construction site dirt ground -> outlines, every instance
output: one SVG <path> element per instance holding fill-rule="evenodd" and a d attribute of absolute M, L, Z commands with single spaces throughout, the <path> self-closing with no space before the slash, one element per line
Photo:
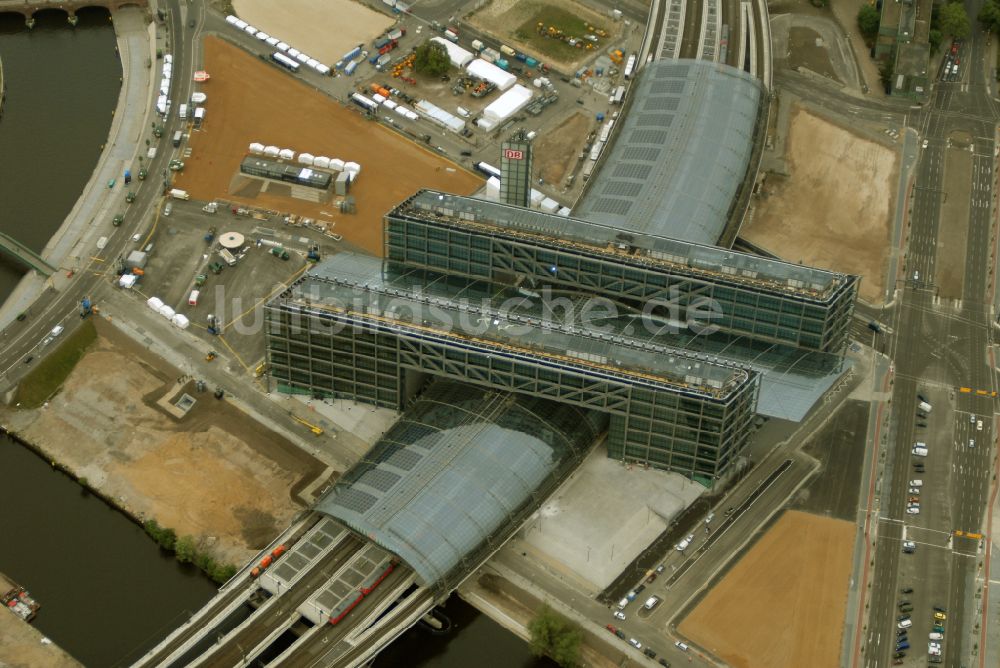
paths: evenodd
<path fill-rule="evenodd" d="M 191 535 L 219 562 L 241 565 L 279 533 L 306 504 L 297 497 L 298 491 L 326 470 L 326 466 L 226 402 L 214 399 L 211 392 L 197 392 L 193 382 L 179 383 L 179 372 L 115 329 L 111 324 L 95 319 L 99 336 L 46 407 L 31 411 L 4 410 L 3 421 L 22 439 L 31 443 L 136 517 L 155 519 L 161 526 L 171 528 L 180 536 Z M 187 413 L 178 418 L 157 402 L 185 392 L 197 400 Z"/>
<path fill-rule="evenodd" d="M 606 53 L 612 45 L 618 43 L 617 37 L 624 28 L 624 22 L 615 22 L 606 14 L 599 14 L 588 7 L 572 0 L 562 0 L 556 3 L 528 2 L 521 0 L 494 0 L 484 4 L 482 9 L 464 19 L 476 28 L 494 36 L 504 43 L 543 62 L 551 64 L 562 70 L 573 71 L 590 58 Z M 580 49 L 573 50 L 574 58 L 568 59 L 542 53 L 537 49 L 532 48 L 529 42 L 531 35 L 519 35 L 519 29 L 532 17 L 544 17 L 546 10 L 551 7 L 560 10 L 567 10 L 590 24 L 600 26 L 609 32 L 608 37 L 600 40 L 598 46 L 592 50 Z M 582 38 L 582 34 L 574 36 Z"/>
<path fill-rule="evenodd" d="M 358 45 L 373 40 L 395 23 L 393 19 L 370 8 L 355 0 L 283 0 L 279 3 L 272 0 L 232 0 L 235 14 L 257 28 L 287 43 L 293 47 L 332 67 L 346 53 Z"/>
<path fill-rule="evenodd" d="M 538 177 L 551 184 L 560 185 L 576 164 L 576 157 L 584 144 L 593 123 L 583 113 L 575 113 L 562 121 L 557 127 L 542 134 L 536 143 L 534 155 L 534 163 Z"/>
<path fill-rule="evenodd" d="M 852 522 L 787 510 L 780 518 L 680 624 L 681 633 L 734 668 L 802 668 L 834 668 L 840 665 L 841 641 L 856 527 Z"/>
<path fill-rule="evenodd" d="M 202 128 L 191 132 L 189 143 L 192 151 L 174 185 L 200 200 L 227 200 L 271 210 L 307 216 L 324 223 L 346 241 L 370 253 L 382 255 L 382 215 L 420 188 L 432 188 L 467 196 L 483 185 L 483 178 L 414 143 L 313 90 L 280 69 L 262 61 L 219 38 L 208 37 L 204 46 L 205 65 L 212 78 L 202 88 L 208 94 L 206 119 Z M 356 199 L 357 214 L 340 214 L 336 203 L 307 201 L 264 191 L 239 176 L 239 167 L 252 141 L 359 163 L 362 171 L 349 191 Z M 241 192 L 231 192 L 231 185 L 246 186 Z"/>
<path fill-rule="evenodd" d="M 815 266 L 839 272 L 863 276 L 859 295 L 870 303 L 880 303 L 884 296 L 894 208 L 892 204 L 898 179 L 899 161 L 897 153 L 873 141 L 864 139 L 799 107 L 792 110 L 785 156 L 787 175 L 769 172 L 754 205 L 752 216 L 740 233 L 743 238 L 789 262 Z"/>

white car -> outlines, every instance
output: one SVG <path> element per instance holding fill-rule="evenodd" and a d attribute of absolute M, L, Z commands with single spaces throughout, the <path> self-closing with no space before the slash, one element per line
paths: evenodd
<path fill-rule="evenodd" d="M 933 643 L 930 643 L 928 649 L 928 654 L 932 656 L 940 656 L 941 652 L 940 647 L 932 647 Z"/>
<path fill-rule="evenodd" d="M 971 424 L 975 424 L 976 422 L 976 415 L 974 414 L 970 414 L 970 422 Z"/>
<path fill-rule="evenodd" d="M 916 543 L 913 541 L 906 540 L 908 541 L 903 541 L 903 544 L 902 544 L 904 548 L 912 549 L 916 549 Z"/>
<path fill-rule="evenodd" d="M 926 149 L 928 147 L 928 143 L 929 143 L 927 139 L 924 139 L 922 143 L 922 148 Z"/>
<path fill-rule="evenodd" d="M 634 638 L 630 638 L 629 643 L 633 646 L 638 649 L 642 649 L 642 644 L 638 640 Z"/>
<path fill-rule="evenodd" d="M 923 482 L 922 479 L 914 479 L 909 481 L 909 485 L 912 487 L 919 487 L 923 486 Z"/>
<path fill-rule="evenodd" d="M 689 647 L 688 645 L 681 641 L 675 641 L 675 646 L 679 649 L 683 651 L 688 651 Z"/>
<path fill-rule="evenodd" d="M 969 440 L 968 447 L 971 448 L 975 448 L 975 443 L 974 439 L 970 438 Z"/>
<path fill-rule="evenodd" d="M 942 640 L 944 639 L 944 635 L 942 633 L 938 632 L 933 632 L 929 634 L 929 639 L 933 641 L 937 641 Z"/>
<path fill-rule="evenodd" d="M 626 615 L 621 611 L 617 610 L 613 612 L 613 616 L 618 619 L 623 621 L 626 619 Z"/>
<path fill-rule="evenodd" d="M 624 609 L 628 604 L 630 602 L 628 598 L 627 597 L 620 600 L 617 606 L 619 610 Z"/>
<path fill-rule="evenodd" d="M 914 281 L 918 281 L 919 279 L 919 271 L 914 271 L 913 275 L 913 279 Z"/>
<path fill-rule="evenodd" d="M 912 626 L 912 619 L 905 619 L 897 622 L 897 629 L 906 629 Z"/>
<path fill-rule="evenodd" d="M 910 487 L 907 491 L 911 494 L 919 494 L 922 488 L 918 487 Z"/>
<path fill-rule="evenodd" d="M 909 514 L 915 515 L 920 513 L 920 509 L 918 504 L 917 506 L 910 506 L 906 508 L 906 513 Z"/>
<path fill-rule="evenodd" d="M 928 449 L 923 447 L 914 446 L 911 451 L 913 455 L 921 457 L 926 457 L 928 454 Z"/>
<path fill-rule="evenodd" d="M 982 431 L 983 429 L 983 421 L 978 419 L 976 425 L 977 431 Z"/>

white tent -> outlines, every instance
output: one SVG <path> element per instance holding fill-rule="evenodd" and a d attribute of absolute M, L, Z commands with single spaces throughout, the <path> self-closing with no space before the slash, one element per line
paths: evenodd
<path fill-rule="evenodd" d="M 499 123 L 512 116 L 526 106 L 531 99 L 533 94 L 530 89 L 522 85 L 516 85 L 497 99 L 483 110 L 483 117 L 492 121 L 495 123 Z"/>
<path fill-rule="evenodd" d="M 264 148 L 264 155 L 271 157 L 276 157 L 279 155 L 280 149 L 276 146 L 271 145 Z"/>
<path fill-rule="evenodd" d="M 188 318 L 182 314 L 176 314 L 172 317 L 171 321 L 174 325 L 181 329 L 185 329 L 189 326 L 190 322 Z"/>
<path fill-rule="evenodd" d="M 318 156 L 313 160 L 313 165 L 320 168 L 327 169 L 330 167 L 330 163 L 331 161 L 329 157 L 322 156 Z"/>
<path fill-rule="evenodd" d="M 300 153 L 297 160 L 300 164 L 312 166 L 315 156 L 309 153 Z"/>
<path fill-rule="evenodd" d="M 123 274 L 119 279 L 118 283 L 119 287 L 128 289 L 133 287 L 138 280 L 138 276 L 131 274 Z"/>
<path fill-rule="evenodd" d="M 555 213 L 559 208 L 559 203 L 553 199 L 546 197 L 539 203 L 539 208 L 543 211 L 550 213 Z"/>
<path fill-rule="evenodd" d="M 265 147 L 264 145 L 260 143 L 254 142 L 249 145 L 249 152 L 256 155 L 260 155 L 264 153 Z"/>
<path fill-rule="evenodd" d="M 343 171 L 345 164 L 343 160 L 336 158 L 331 158 L 329 168 L 336 171 Z"/>
<path fill-rule="evenodd" d="M 281 149 L 279 152 L 279 157 L 283 159 L 290 160 L 294 158 L 295 154 L 294 150 L 288 149 Z"/>
<path fill-rule="evenodd" d="M 344 171 L 350 172 L 354 175 L 358 174 L 361 170 L 360 164 L 355 162 L 345 162 L 344 165 Z"/>
<path fill-rule="evenodd" d="M 439 36 L 434 36 L 430 41 L 443 45 L 448 54 L 452 64 L 456 67 L 461 68 L 465 67 L 469 62 L 473 60 L 473 54 L 465 49 Z"/>
<path fill-rule="evenodd" d="M 486 197 L 489 199 L 499 199 L 500 193 L 500 180 L 497 176 L 492 176 L 487 180 L 486 187 Z"/>
<path fill-rule="evenodd" d="M 500 91 L 505 91 L 515 84 L 517 80 L 516 76 L 482 59 L 475 59 L 467 66 L 466 71 L 471 75 L 494 83 Z"/>
<path fill-rule="evenodd" d="M 162 300 L 155 296 L 151 297 L 147 300 L 147 306 L 154 311 L 158 311 L 163 305 Z"/>
<path fill-rule="evenodd" d="M 172 319 L 176 312 L 168 305 L 164 304 L 158 310 L 159 314 L 169 320 Z"/>
<path fill-rule="evenodd" d="M 207 99 L 207 94 L 200 92 L 192 93 L 191 98 L 192 102 L 198 104 L 204 103 Z"/>

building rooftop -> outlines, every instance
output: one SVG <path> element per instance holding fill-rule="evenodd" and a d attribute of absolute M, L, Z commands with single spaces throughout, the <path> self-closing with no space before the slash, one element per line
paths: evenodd
<path fill-rule="evenodd" d="M 416 218 L 501 236 L 525 238 L 533 244 L 607 255 L 625 263 L 662 267 L 666 271 L 725 283 L 736 284 L 817 301 L 825 301 L 856 278 L 822 269 L 798 265 L 721 248 L 642 233 L 632 233 L 599 223 L 522 208 L 477 198 L 454 195 L 431 190 L 422 190 L 395 207 L 387 216 Z"/>
<path fill-rule="evenodd" d="M 287 299 L 306 309 L 348 312 L 364 318 L 375 319 L 395 328 L 486 345 L 542 357 L 589 372 L 624 379 L 630 383 L 719 398 L 724 397 L 751 380 L 753 373 L 734 363 L 713 359 L 645 338 L 620 331 L 598 308 L 580 309 L 553 308 L 513 289 L 480 281 L 449 277 L 414 269 L 388 274 L 379 259 L 343 252 L 319 264 L 294 286 Z"/>
<path fill-rule="evenodd" d="M 591 178 L 591 185 L 574 210 L 577 216 L 623 230 L 663 236 L 709 245 L 717 243 L 729 220 L 731 207 L 741 182 L 745 180 L 752 153 L 763 89 L 757 79 L 738 69 L 702 60 L 655 61 L 644 67 L 629 96 L 631 101 L 599 170 Z"/>
<path fill-rule="evenodd" d="M 443 582 L 449 573 L 490 539 L 514 524 L 546 495 L 534 494 L 541 487 L 559 480 L 556 474 L 579 461 L 606 425 L 604 416 L 547 400 L 499 392 L 455 382 L 438 381 L 429 386 L 377 444 L 318 501 L 315 508 L 339 520 L 402 558 L 428 587 Z"/>

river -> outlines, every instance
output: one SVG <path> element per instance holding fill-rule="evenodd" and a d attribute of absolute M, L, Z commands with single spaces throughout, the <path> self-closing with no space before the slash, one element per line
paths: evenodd
<path fill-rule="evenodd" d="M 216 587 L 204 576 L 161 552 L 136 524 L 84 490 L 74 481 L 13 440 L 0 435 L 0 538 L 0 570 L 29 589 L 43 606 L 33 625 L 87 666 L 112 666 L 134 657 L 170 631 L 212 596 Z M 71 210 L 91 174 L 109 130 L 120 87 L 121 72 L 106 11 L 83 10 L 77 28 L 70 28 L 62 12 L 40 12 L 35 29 L 28 33 L 20 15 L 0 14 L 0 48 L 7 94 L 0 125 L 0 230 L 40 251 Z M 440 637 L 416 628 L 401 638 L 378 658 L 375 667 L 460 668 L 473 665 L 519 668 L 548 668 L 555 664 L 531 657 L 526 644 L 454 596 L 445 608 L 456 630 Z M 22 275 L 23 268 L 0 258 L 0 301 L 7 297 Z M 4 656 L 0 647 L 0 662 L 17 658 Z"/>

